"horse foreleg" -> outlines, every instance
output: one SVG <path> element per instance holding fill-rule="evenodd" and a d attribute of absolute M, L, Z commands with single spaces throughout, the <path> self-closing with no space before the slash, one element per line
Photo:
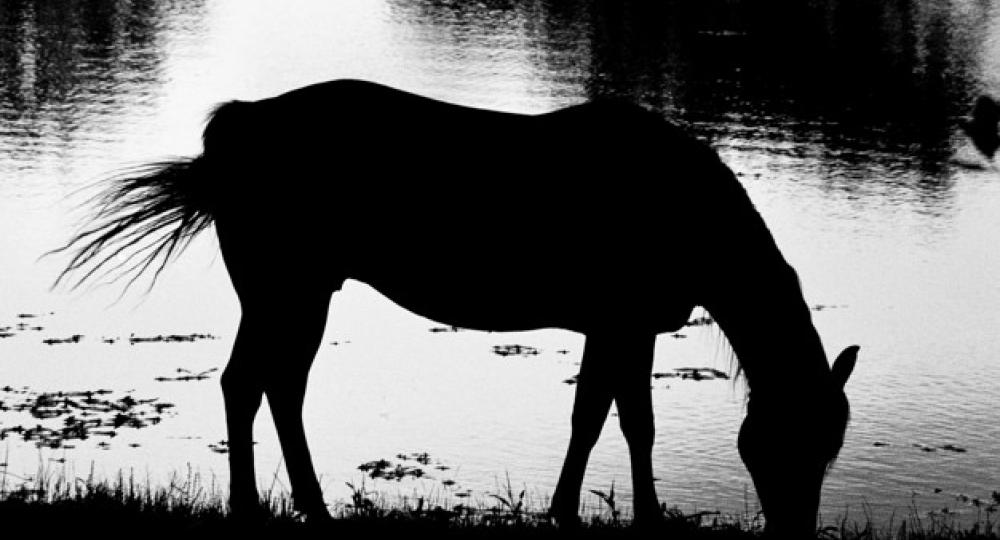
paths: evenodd
<path fill-rule="evenodd" d="M 293 309 L 300 314 L 301 320 L 294 339 L 270 352 L 281 361 L 267 376 L 264 387 L 279 439 L 292 489 L 292 494 L 295 507 L 310 519 L 330 519 L 313 465 L 304 430 L 302 411 L 309 371 L 322 339 L 327 317 L 329 297 L 306 296 L 305 298 L 296 298 L 296 303 L 280 309 Z"/>
<path fill-rule="evenodd" d="M 240 517 L 245 517 L 255 512 L 259 506 L 259 498 L 256 485 L 252 436 L 253 422 L 262 401 L 263 388 L 257 367 L 258 359 L 254 351 L 255 343 L 254 336 L 260 336 L 261 329 L 254 329 L 252 319 L 244 316 L 241 320 L 237 336 L 230 359 L 220 379 L 224 397 L 230 469 L 230 507 L 233 514 Z"/>
<path fill-rule="evenodd" d="M 615 402 L 618 410 L 620 426 L 629 448 L 633 486 L 633 510 L 636 523 L 654 523 L 662 517 L 653 481 L 652 461 L 651 457 L 655 431 L 650 382 L 655 336 L 652 338 L 629 340 L 618 353 L 623 355 L 615 375 Z"/>
<path fill-rule="evenodd" d="M 613 397 L 612 374 L 610 362 L 616 343 L 601 336 L 588 336 L 586 342 L 577 383 L 571 423 L 572 429 L 569 445 L 559 479 L 552 499 L 549 514 L 562 525 L 579 523 L 578 513 L 581 487 L 586 467 L 592 449 L 598 439 L 608 414 Z"/>

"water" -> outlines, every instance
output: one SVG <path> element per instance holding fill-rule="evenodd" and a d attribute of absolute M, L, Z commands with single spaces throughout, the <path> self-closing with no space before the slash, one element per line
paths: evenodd
<path fill-rule="evenodd" d="M 22 0 L 0 3 L 0 326 L 12 335 L 0 339 L 0 383 L 6 407 L 46 391 L 113 389 L 100 399 L 151 398 L 174 405 L 159 412 L 135 408 L 160 422 L 41 450 L 12 433 L 3 442 L 9 473 L 29 477 L 41 466 L 78 475 L 132 470 L 158 484 L 189 466 L 224 486 L 227 460 L 217 444 L 225 436 L 217 371 L 188 382 L 156 380 L 223 367 L 234 333 L 239 310 L 210 233 L 197 240 L 148 293 L 139 288 L 119 299 L 120 285 L 73 293 L 47 290 L 65 258 L 39 256 L 64 241 L 85 215 L 86 185 L 125 165 L 197 152 L 205 113 L 220 100 L 261 98 L 313 82 L 341 77 L 367 78 L 457 103 L 520 112 L 541 112 L 599 95 L 622 95 L 662 111 L 714 146 L 739 176 L 799 275 L 829 356 L 856 342 L 863 350 L 848 389 L 854 412 L 845 448 L 824 489 L 824 516 L 860 517 L 865 503 L 880 521 L 909 508 L 977 514 L 958 494 L 984 498 L 1000 487 L 999 427 L 1000 276 L 1000 179 L 956 128 L 977 94 L 1000 92 L 1000 8 L 989 1 L 907 2 L 881 7 L 834 1 L 821 7 L 779 2 L 765 8 L 744 2 L 611 7 L 601 3 L 339 1 L 264 2 L 174 1 L 93 2 L 82 5 Z M 540 503 L 551 493 L 568 436 L 573 387 L 562 382 L 576 373 L 584 338 L 562 331 L 497 334 L 428 331 L 438 324 L 407 313 L 362 284 L 351 282 L 335 298 L 330 325 L 310 381 L 305 421 L 328 500 L 334 503 L 365 476 L 356 466 L 380 458 L 414 466 L 395 455 L 428 452 L 427 479 L 365 481 L 389 496 L 418 494 L 459 502 L 465 493 L 485 498 L 508 480 Z M 755 509 L 750 481 L 736 454 L 735 437 L 743 411 L 742 383 L 664 378 L 653 381 L 658 433 L 654 455 L 660 497 L 686 511 Z M 656 371 L 694 365 L 730 370 L 728 351 L 715 327 L 692 327 L 657 341 Z M 626 449 L 612 417 L 595 453 L 584 489 L 628 489 Z M 285 483 L 270 418 L 263 413 L 256 424 L 260 484 Z M 274 314 L 273 339 L 295 340 L 295 314 Z M 217 336 L 188 342 L 134 342 L 128 338 L 197 334 Z M 22 413 L 0 411 L 0 428 L 43 423 Z M 540 354 L 500 356 L 494 345 L 532 345 Z M 82 334 L 79 343 L 43 342 Z M 774 340 L 781 340 L 782 322 L 774 320 Z"/>

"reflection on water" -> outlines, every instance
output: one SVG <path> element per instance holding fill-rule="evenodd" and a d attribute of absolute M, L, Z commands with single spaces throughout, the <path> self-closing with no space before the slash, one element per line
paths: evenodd
<path fill-rule="evenodd" d="M 50 340 L 85 338 L 48 347 L 31 329 L 0 331 L 0 381 L 50 391 L 113 387 L 178 404 L 157 445 L 142 445 L 151 460 L 181 458 L 225 470 L 203 443 L 223 437 L 220 396 L 209 380 L 226 356 L 238 312 L 212 243 L 195 248 L 173 266 L 149 298 L 108 308 L 109 301 L 47 292 L 60 261 L 36 259 L 71 234 L 64 198 L 80 186 L 127 163 L 196 150 L 204 113 L 224 98 L 254 99 L 337 76 L 367 78 L 466 105 L 535 113 L 598 96 L 621 96 L 662 111 L 713 144 L 738 175 L 801 276 L 809 301 L 839 306 L 813 315 L 831 351 L 859 341 L 862 359 L 847 391 L 853 397 L 855 424 L 825 493 L 829 512 L 868 500 L 878 509 L 906 508 L 913 492 L 985 494 L 1000 487 L 997 424 L 1000 301 L 998 244 L 1000 183 L 956 127 L 978 95 L 1000 93 L 1000 8 L 987 1 L 817 2 L 721 0 L 645 2 L 302 0 L 293 9 L 265 0 L 153 0 L 70 2 L 4 0 L 0 5 L 0 306 L 0 323 L 20 313 L 57 311 L 45 324 Z M 347 288 L 336 300 L 330 341 L 346 346 L 326 347 L 314 369 L 310 435 L 332 491 L 362 463 L 402 451 L 431 451 L 466 472 L 462 484 L 488 492 L 492 473 L 530 478 L 542 496 L 550 492 L 568 432 L 568 415 L 581 343 L 560 333 L 511 338 L 456 331 L 406 316 L 364 287 Z M 742 510 L 745 476 L 733 442 L 743 406 L 738 388 L 720 381 L 691 384 L 675 376 L 655 387 L 658 424 L 656 459 L 663 499 L 685 508 Z M 687 339 L 660 339 L 655 370 L 661 374 L 710 363 L 718 347 L 711 329 L 692 329 Z M 628 475 L 623 444 L 610 432 L 596 453 L 587 488 L 604 489 Z M 116 447 L 106 450 L 111 471 L 141 458 Z M 276 316 L 275 339 L 291 339 L 294 321 Z M 221 337 L 178 345 L 167 338 L 197 334 Z M 278 457 L 262 433 L 261 458 Z M 131 334 L 154 343 L 132 347 Z"/>
<path fill-rule="evenodd" d="M 171 2 L 156 0 L 77 2 L 59 2 L 13 0 L 0 3 L 0 152 L 4 169 L 14 162 L 18 168 L 32 168 L 39 160 L 56 159 L 82 139 L 99 145 L 107 125 L 126 111 L 134 112 L 151 106 L 164 81 L 164 65 L 171 33 L 195 31 L 203 12 L 203 1 Z"/>
<path fill-rule="evenodd" d="M 626 96 L 687 120 L 759 124 L 828 136 L 834 146 L 877 142 L 891 148 L 940 153 L 946 149 L 955 117 L 966 113 L 979 88 L 982 71 L 978 58 L 985 41 L 990 9 L 987 3 L 971 3 L 963 9 L 927 2 L 907 2 L 888 5 L 848 2 L 814 3 L 792 2 L 640 2 L 567 4 L 559 2 L 392 2 L 393 13 L 438 50 L 449 48 L 448 61 L 479 64 L 490 54 L 522 54 L 544 87 L 566 97 Z"/>

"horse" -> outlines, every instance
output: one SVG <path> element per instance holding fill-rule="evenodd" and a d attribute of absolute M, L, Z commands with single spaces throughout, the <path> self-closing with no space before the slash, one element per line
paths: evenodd
<path fill-rule="evenodd" d="M 854 366 L 859 347 L 847 347 L 830 367 L 796 276 L 736 177 L 713 150 L 655 112 L 615 99 L 600 99 L 533 116 L 455 105 L 365 81 L 336 79 L 256 101 L 228 101 L 212 111 L 204 129 L 201 155 L 163 161 L 121 173 L 98 199 L 96 217 L 61 248 L 73 254 L 55 284 L 130 277 L 128 285 L 153 268 L 152 282 L 196 234 L 214 225 L 222 257 L 242 309 L 232 354 L 222 376 L 231 476 L 229 507 L 234 515 L 249 515 L 257 505 L 251 427 L 264 395 L 268 398 L 291 484 L 294 506 L 310 520 L 329 518 L 307 445 L 301 414 L 308 373 L 324 332 L 331 296 L 349 278 L 367 283 L 406 309 L 439 322 L 471 329 L 499 331 L 562 327 L 586 335 L 571 417 L 571 436 L 549 511 L 559 525 L 578 521 L 581 485 L 591 450 L 615 402 L 631 462 L 635 522 L 654 523 L 663 516 L 653 483 L 651 456 L 655 427 L 649 386 L 656 335 L 683 328 L 695 306 L 704 306 L 728 339 L 748 386 L 747 413 L 739 432 L 738 449 L 756 487 L 769 535 L 803 537 L 814 534 L 823 478 L 842 446 L 850 411 L 843 388 Z M 278 312 L 298 314 L 300 322 L 290 343 L 270 338 L 269 321 Z M 772 336 L 775 320 L 782 321 L 781 336 Z"/>

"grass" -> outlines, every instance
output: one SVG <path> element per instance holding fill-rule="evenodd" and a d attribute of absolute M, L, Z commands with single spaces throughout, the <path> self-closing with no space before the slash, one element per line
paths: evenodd
<path fill-rule="evenodd" d="M 591 511 L 580 528 L 570 531 L 557 529 L 544 515 L 544 506 L 525 499 L 525 491 L 499 485 L 496 492 L 477 504 L 440 504 L 425 497 L 404 498 L 392 504 L 364 485 L 348 484 L 352 492 L 350 500 L 333 505 L 334 522 L 319 526 L 304 522 L 293 509 L 288 495 L 273 488 L 263 491 L 262 504 L 266 511 L 254 523 L 237 522 L 228 515 L 224 492 L 212 482 L 207 483 L 196 473 L 176 474 L 167 486 L 155 487 L 122 472 L 113 480 L 95 480 L 93 473 L 82 479 L 42 470 L 33 479 L 20 479 L 8 474 L 5 467 L 0 469 L 0 525 L 32 535 L 115 538 L 154 536 L 224 537 L 239 533 L 297 538 L 401 535 L 446 538 L 580 538 L 609 539 L 649 537 L 680 539 L 746 539 L 759 537 L 761 521 L 754 515 L 728 517 L 713 513 L 686 514 L 664 507 L 665 525 L 649 532 L 633 528 L 614 501 L 614 485 L 609 492 L 598 492 L 602 507 Z M 862 540 L 1000 539 L 1000 531 L 990 514 L 967 528 L 958 528 L 945 520 L 923 520 L 914 510 L 909 517 L 881 526 L 865 523 L 842 523 L 822 529 L 820 538 Z"/>

